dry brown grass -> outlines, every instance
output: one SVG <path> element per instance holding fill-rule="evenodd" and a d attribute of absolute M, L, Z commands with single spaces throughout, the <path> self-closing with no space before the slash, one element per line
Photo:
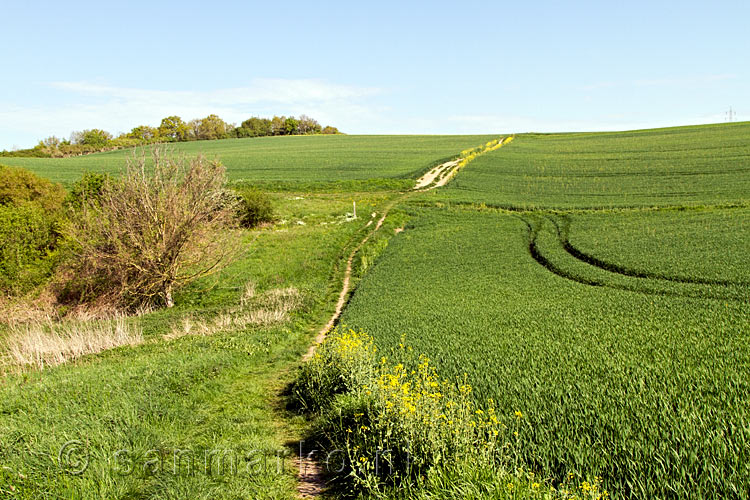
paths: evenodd
<path fill-rule="evenodd" d="M 228 330 L 241 329 L 251 325 L 258 326 L 267 326 L 288 321 L 291 313 L 302 305 L 302 297 L 299 291 L 293 287 L 278 289 L 273 289 L 257 296 L 254 283 L 247 283 L 241 302 L 242 307 L 236 310 L 223 313 L 209 320 L 203 321 L 186 317 L 168 333 L 164 337 L 168 339 L 172 339 L 190 335 L 211 335 Z"/>
<path fill-rule="evenodd" d="M 5 363 L 10 365 L 34 367 L 40 369 L 68 362 L 88 354 L 97 353 L 120 346 L 138 344 L 143 341 L 141 329 L 127 322 L 123 316 L 112 320 L 100 320 L 83 322 L 73 321 L 55 322 L 51 320 L 42 322 L 36 321 L 21 325 L 12 326 L 7 333 L 5 341 Z"/>
<path fill-rule="evenodd" d="M 9 298 L 4 297 L 0 298 L 0 322 L 9 326 L 15 326 L 26 323 L 44 321 L 51 317 L 56 316 L 56 300 L 53 294 L 45 288 L 39 295 L 35 296 L 28 295 L 19 297 Z"/>
<path fill-rule="evenodd" d="M 248 281 L 245 285 L 242 296 L 240 299 L 240 304 L 243 308 L 247 306 L 250 302 L 256 295 L 256 285 L 254 281 Z"/>

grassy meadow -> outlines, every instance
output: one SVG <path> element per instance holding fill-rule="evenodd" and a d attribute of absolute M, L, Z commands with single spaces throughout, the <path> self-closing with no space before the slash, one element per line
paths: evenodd
<path fill-rule="evenodd" d="M 290 498 L 295 495 L 296 471 L 290 458 L 294 448 L 286 445 L 298 438 L 303 425 L 285 412 L 279 396 L 316 330 L 331 315 L 342 270 L 340 256 L 361 230 L 362 221 L 345 221 L 353 197 L 349 195 L 282 193 L 273 197 L 278 217 L 285 221 L 274 228 L 248 231 L 242 256 L 222 273 L 198 281 L 176 295 L 174 309 L 153 311 L 127 320 L 130 326 L 142 332 L 142 342 L 44 369 L 3 367 L 0 391 L 0 460 L 3 464 L 0 486 L 4 498 L 72 497 L 77 498 Z M 374 210 L 388 195 L 353 196 L 363 210 Z M 23 334 L 25 325 L 4 325 L 4 336 Z M 85 455 L 89 463 L 80 476 L 71 472 Z M 76 328 L 85 329 L 91 322 L 79 321 Z"/>

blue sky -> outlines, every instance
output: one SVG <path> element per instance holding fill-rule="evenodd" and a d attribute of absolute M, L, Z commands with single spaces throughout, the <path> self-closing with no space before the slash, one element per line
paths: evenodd
<path fill-rule="evenodd" d="M 0 148 L 29 147 L 50 134 L 68 138 L 70 131 L 97 127 L 117 133 L 141 124 L 157 125 L 162 117 L 176 113 L 187 120 L 216 113 L 233 123 L 254 115 L 309 114 L 348 133 L 492 133 L 538 131 L 612 130 L 724 121 L 724 112 L 733 105 L 739 120 L 750 120 L 750 3 L 743 1 L 695 2 L 643 2 L 337 2 L 75 2 L 5 2 L 0 27 L 3 69 L 0 73 Z"/>

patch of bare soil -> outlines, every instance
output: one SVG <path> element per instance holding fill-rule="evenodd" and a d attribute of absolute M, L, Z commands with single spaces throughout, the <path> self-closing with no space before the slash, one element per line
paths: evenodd
<path fill-rule="evenodd" d="M 304 499 L 318 497 L 325 491 L 325 481 L 322 467 L 314 458 L 307 456 L 301 456 L 296 459 L 295 464 L 298 468 L 299 472 L 298 476 L 299 480 L 297 487 L 298 493 L 298 497 Z"/>
<path fill-rule="evenodd" d="M 461 159 L 446 162 L 435 167 L 429 171 L 423 176 L 417 180 L 414 190 L 420 190 L 426 188 L 432 184 L 438 179 L 438 182 L 446 177 L 446 174 L 457 167 Z M 436 185 L 431 187 L 437 187 Z"/>

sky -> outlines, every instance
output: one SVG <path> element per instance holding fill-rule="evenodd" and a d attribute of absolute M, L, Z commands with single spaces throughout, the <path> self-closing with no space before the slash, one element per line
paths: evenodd
<path fill-rule="evenodd" d="M 74 130 L 101 128 L 116 134 L 143 124 L 157 126 L 164 116 L 179 115 L 187 121 L 214 113 L 236 124 L 252 116 L 309 115 L 351 134 L 449 134 L 619 130 L 725 121 L 730 105 L 736 112 L 735 120 L 750 120 L 750 1 L 514 2 L 487 1 L 271 2 L 187 2 L 98 2 L 4 2 L 0 8 L 0 149 L 30 147 L 49 135 L 67 138 Z"/>

